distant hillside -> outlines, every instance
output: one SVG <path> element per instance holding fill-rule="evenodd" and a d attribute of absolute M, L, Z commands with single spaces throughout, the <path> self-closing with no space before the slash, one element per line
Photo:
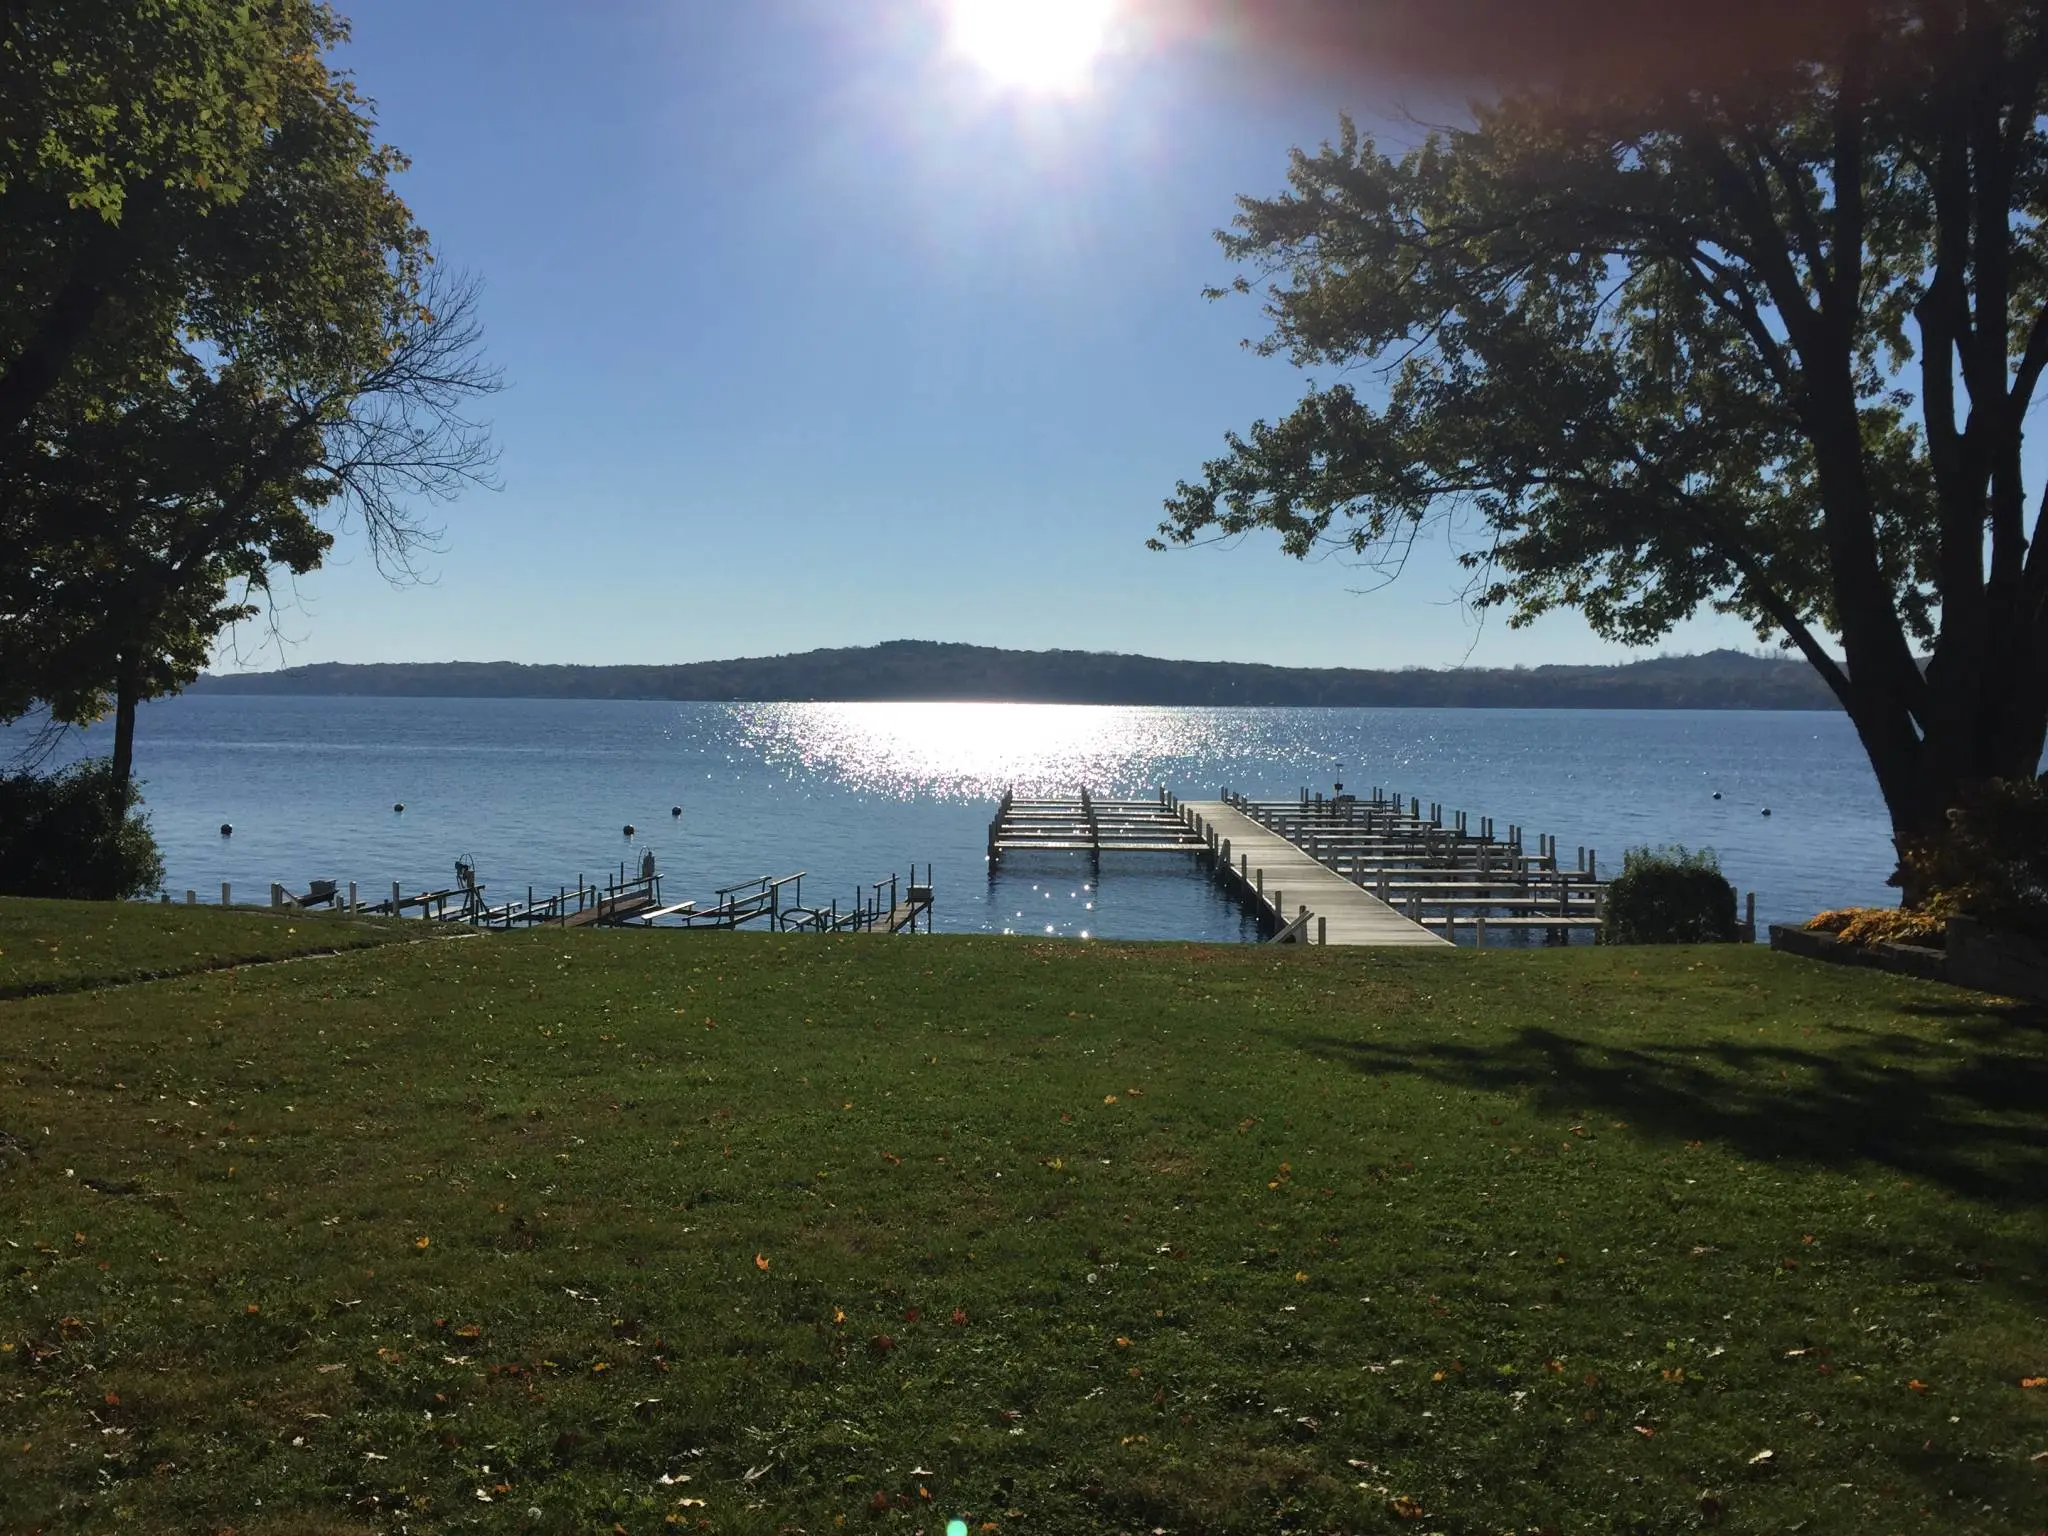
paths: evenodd
<path fill-rule="evenodd" d="M 820 650 L 793 655 L 661 666 L 576 666 L 465 662 L 306 666 L 273 672 L 202 677 L 193 693 L 506 698 L 579 698 L 714 701 L 885 701 L 946 700 L 1228 706 L 1334 706 L 1825 710 L 1837 707 L 1831 694 L 1804 662 L 1724 651 L 1603 666 L 1378 671 L 1182 661 L 1081 651 L 1029 652 L 906 639 L 870 647 Z"/>

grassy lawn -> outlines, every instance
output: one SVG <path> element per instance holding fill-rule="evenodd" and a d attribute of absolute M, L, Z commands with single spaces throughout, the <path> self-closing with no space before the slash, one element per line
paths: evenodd
<path fill-rule="evenodd" d="M 380 944 L 421 935 L 421 925 L 312 912 L 278 914 L 262 909 L 229 909 L 162 904 L 66 902 L 0 898 L 0 999 L 104 985 Z"/>
<path fill-rule="evenodd" d="M 914 1530 L 1254 1532 L 2034 1532 L 2048 1526 L 2047 1387 L 2048 1265 L 2048 1033 L 2039 1017 L 1950 991 L 1750 950 L 1394 953 L 930 939 L 547 933 L 401 948 L 0 1005 L 0 1529 L 273 1531 Z"/>

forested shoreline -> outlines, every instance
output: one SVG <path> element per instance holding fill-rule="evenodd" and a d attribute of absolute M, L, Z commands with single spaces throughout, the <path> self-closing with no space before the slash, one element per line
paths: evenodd
<path fill-rule="evenodd" d="M 429 697 L 647 699 L 686 701 L 857 701 L 980 700 L 1017 702 L 1232 706 L 1758 709 L 1835 709 L 1832 694 L 1804 661 L 1751 656 L 1731 650 L 1610 665 L 1388 670 L 1291 668 L 1249 663 L 1188 661 L 1070 650 L 1025 651 L 921 641 L 897 641 L 874 646 L 673 665 L 568 666 L 489 662 L 322 664 L 266 672 L 202 677 L 190 691 L 215 694 Z"/>

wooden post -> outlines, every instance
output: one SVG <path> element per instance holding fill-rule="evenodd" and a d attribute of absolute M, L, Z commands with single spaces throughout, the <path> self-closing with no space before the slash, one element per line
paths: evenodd
<path fill-rule="evenodd" d="M 1486 946 L 1486 920 L 1483 912 L 1475 918 L 1475 948 L 1483 950 Z"/>
<path fill-rule="evenodd" d="M 273 909 L 282 908 L 284 895 L 282 884 L 272 881 L 270 888 L 270 904 Z"/>
<path fill-rule="evenodd" d="M 351 880 L 348 885 L 348 907 L 351 912 L 357 911 L 359 907 L 357 882 Z"/>
<path fill-rule="evenodd" d="M 1756 898 L 1755 891 L 1747 892 L 1745 905 L 1746 911 L 1746 926 L 1750 942 L 1754 943 L 1756 934 Z"/>
<path fill-rule="evenodd" d="M 399 882 L 393 881 L 391 887 L 391 910 L 394 917 L 400 915 L 401 889 Z"/>
<path fill-rule="evenodd" d="M 1590 878 L 1597 880 L 1597 849 L 1589 848 L 1587 851 L 1586 870 Z"/>
<path fill-rule="evenodd" d="M 225 908 L 231 906 L 231 883 L 223 881 L 221 885 L 221 906 Z"/>
<path fill-rule="evenodd" d="M 196 890 L 191 889 L 187 889 L 185 895 L 186 905 L 196 905 Z"/>
<path fill-rule="evenodd" d="M 1263 869 L 1261 868 L 1256 871 L 1256 888 L 1259 894 L 1263 896 L 1264 889 L 1263 884 Z"/>
<path fill-rule="evenodd" d="M 1327 944 L 1327 934 L 1326 930 L 1327 920 L 1325 916 L 1319 915 L 1316 920 L 1317 926 L 1317 944 L 1321 946 Z"/>

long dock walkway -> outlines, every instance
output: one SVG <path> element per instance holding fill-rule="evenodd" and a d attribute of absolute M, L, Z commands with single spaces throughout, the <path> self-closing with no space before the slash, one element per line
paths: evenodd
<path fill-rule="evenodd" d="M 1297 846 L 1221 800 L 1178 802 L 1183 813 L 1191 814 L 1205 844 L 1213 830 L 1219 851 L 1226 840 L 1230 849 L 1230 870 L 1249 895 L 1263 904 L 1281 926 L 1296 922 L 1307 907 L 1309 920 L 1301 935 L 1306 941 L 1351 946 L 1445 946 L 1448 941 L 1402 915 L 1388 904 Z"/>

